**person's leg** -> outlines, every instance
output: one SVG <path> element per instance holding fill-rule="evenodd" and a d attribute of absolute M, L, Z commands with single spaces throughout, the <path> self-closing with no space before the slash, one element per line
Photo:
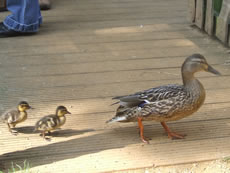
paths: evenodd
<path fill-rule="evenodd" d="M 7 0 L 7 9 L 12 12 L 12 14 L 6 17 L 6 18 L 3 22 L 6 27 L 15 31 L 22 32 L 37 32 L 40 24 L 41 24 L 42 20 L 40 9 L 39 5 L 38 0 Z"/>
<path fill-rule="evenodd" d="M 9 36 L 13 36 L 22 35 L 28 33 L 35 33 L 38 31 L 39 27 L 42 22 L 42 19 L 38 0 L 7 0 L 7 9 L 12 12 L 12 14 L 6 17 L 6 19 L 1 23 L 0 24 L 0 37 Z"/>

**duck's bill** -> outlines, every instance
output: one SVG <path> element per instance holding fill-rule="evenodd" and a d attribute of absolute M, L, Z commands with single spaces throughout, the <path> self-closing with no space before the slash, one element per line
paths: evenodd
<path fill-rule="evenodd" d="M 28 109 L 36 109 L 33 107 L 29 106 Z"/>
<path fill-rule="evenodd" d="M 211 66 L 209 64 L 207 71 L 216 75 L 221 75 L 221 73 L 216 70 Z"/>
<path fill-rule="evenodd" d="M 71 112 L 67 111 L 67 114 L 71 114 Z"/>

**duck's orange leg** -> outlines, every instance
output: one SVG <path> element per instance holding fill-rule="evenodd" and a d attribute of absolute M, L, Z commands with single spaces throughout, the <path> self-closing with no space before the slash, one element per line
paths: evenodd
<path fill-rule="evenodd" d="M 141 139 L 144 143 L 148 143 L 149 145 L 149 138 L 148 140 L 145 136 L 144 138 L 144 131 L 143 133 L 144 128 L 142 122 L 142 118 L 138 117 L 138 124 L 140 131 L 140 135 Z"/>
<path fill-rule="evenodd" d="M 167 133 L 169 138 L 174 139 L 183 139 L 186 135 L 177 134 L 177 133 L 171 131 L 168 126 L 167 126 L 165 122 L 161 122 L 161 124 L 164 128 Z"/>

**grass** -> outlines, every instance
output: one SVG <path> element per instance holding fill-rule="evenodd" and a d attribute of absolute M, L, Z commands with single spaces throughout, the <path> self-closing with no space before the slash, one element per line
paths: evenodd
<path fill-rule="evenodd" d="M 226 162 L 230 162 L 230 157 L 227 157 L 223 158 L 223 161 Z"/>
<path fill-rule="evenodd" d="M 11 164 L 11 168 L 9 170 L 8 168 L 8 173 L 13 173 L 17 172 L 24 173 L 31 173 L 30 169 L 30 165 L 28 161 L 25 160 L 23 163 L 23 165 L 21 166 L 18 164 L 12 162 Z M 1 171 L 0 171 L 0 173 L 5 173 Z"/>

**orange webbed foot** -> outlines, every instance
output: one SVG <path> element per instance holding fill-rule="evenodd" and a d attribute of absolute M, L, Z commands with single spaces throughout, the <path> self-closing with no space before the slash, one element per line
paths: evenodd
<path fill-rule="evenodd" d="M 187 134 L 179 134 L 174 132 L 170 132 L 169 134 L 168 132 L 168 138 L 173 139 L 171 140 L 178 139 L 184 139 L 186 135 Z"/>
<path fill-rule="evenodd" d="M 174 132 L 172 132 L 166 124 L 165 122 L 161 122 L 161 124 L 164 128 L 167 133 L 169 138 L 172 139 L 184 139 L 186 135 L 184 134 L 178 134 Z"/>
<path fill-rule="evenodd" d="M 149 140 L 153 140 L 151 138 L 142 136 L 141 138 L 142 142 L 149 144 Z"/>

